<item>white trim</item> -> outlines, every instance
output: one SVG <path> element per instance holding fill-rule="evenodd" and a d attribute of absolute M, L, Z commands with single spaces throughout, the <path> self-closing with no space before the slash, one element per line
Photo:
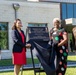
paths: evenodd
<path fill-rule="evenodd" d="M 7 52 L 11 52 L 8 50 L 1 50 L 2 53 Z"/>
<path fill-rule="evenodd" d="M 41 1 L 52 2 L 61 2 L 72 3 L 76 3 L 76 0 L 38 0 Z"/>

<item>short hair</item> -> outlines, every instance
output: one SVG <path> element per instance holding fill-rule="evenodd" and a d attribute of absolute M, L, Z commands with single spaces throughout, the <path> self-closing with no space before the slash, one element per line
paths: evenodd
<path fill-rule="evenodd" d="M 61 23 L 61 20 L 58 18 L 54 18 L 53 21 L 53 25 L 54 23 L 54 22 L 59 21 L 57 22 Z"/>

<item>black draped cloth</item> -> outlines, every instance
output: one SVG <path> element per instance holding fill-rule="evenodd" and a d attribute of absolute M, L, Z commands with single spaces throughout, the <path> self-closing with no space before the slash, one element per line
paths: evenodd
<path fill-rule="evenodd" d="M 54 48 L 57 46 L 53 47 L 55 45 L 52 45 L 51 41 L 49 44 L 48 41 L 37 41 L 31 40 L 28 42 L 30 42 L 32 46 L 31 49 L 32 50 L 34 50 L 34 52 L 37 57 L 39 60 L 43 68 L 46 73 L 46 75 L 55 75 L 55 62 L 54 64 L 55 57 L 55 53 Z M 35 48 L 36 49 L 34 49 L 34 48 Z"/>

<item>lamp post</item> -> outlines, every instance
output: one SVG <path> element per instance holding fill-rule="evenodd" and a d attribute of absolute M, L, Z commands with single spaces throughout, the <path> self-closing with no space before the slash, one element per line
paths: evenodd
<path fill-rule="evenodd" d="M 15 11 L 15 20 L 17 17 L 17 12 L 20 7 L 21 6 L 17 3 L 13 3 L 13 7 Z"/>

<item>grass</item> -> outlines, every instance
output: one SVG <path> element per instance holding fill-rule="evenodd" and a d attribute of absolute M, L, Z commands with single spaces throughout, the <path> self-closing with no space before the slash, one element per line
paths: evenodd
<path fill-rule="evenodd" d="M 74 68 L 71 67 L 69 68 L 67 68 L 66 73 L 65 75 L 76 75 L 76 67 L 72 67 Z"/>
<path fill-rule="evenodd" d="M 76 68 L 74 67 L 72 68 L 67 68 L 66 73 L 65 75 L 76 75 Z M 23 71 L 23 75 L 34 75 L 34 71 L 33 70 L 29 70 L 27 71 Z M 14 75 L 13 71 L 8 71 L 10 72 L 0 72 L 0 75 Z M 42 73 L 39 74 L 41 75 L 46 75 L 44 72 Z M 21 75 L 21 74 L 22 73 L 18 74 Z M 37 73 L 37 75 L 38 75 L 38 74 Z"/>
<path fill-rule="evenodd" d="M 72 56 L 68 56 L 68 61 L 76 61 L 76 56 L 74 55 Z"/>
<path fill-rule="evenodd" d="M 27 71 L 23 71 L 23 75 L 34 75 L 34 71 L 32 69 L 31 71 L 29 70 Z M 13 75 L 15 74 L 11 71 L 9 72 L 0 72 L 0 75 Z M 40 73 L 40 75 L 47 75 L 44 73 Z M 20 74 L 18 75 L 21 75 L 21 71 Z M 37 75 L 38 75 L 38 74 L 37 73 Z"/>
<path fill-rule="evenodd" d="M 8 66 L 12 65 L 12 60 L 10 59 L 6 59 L 4 60 L 0 60 L 0 66 Z"/>
<path fill-rule="evenodd" d="M 6 59 L 4 60 L 0 60 L 0 66 L 9 66 L 14 65 L 12 63 L 12 59 Z M 27 59 L 27 64 L 32 64 L 32 59 L 30 58 Z M 34 62 L 35 60 L 35 63 L 39 63 L 38 59 L 35 58 Z"/>
<path fill-rule="evenodd" d="M 64 75 L 76 75 L 76 67 L 68 67 L 66 71 L 66 74 Z M 0 66 L 5 66 L 3 65 L 7 66 L 8 65 L 12 65 L 12 60 L 10 59 L 6 60 L 1 60 L 0 62 Z M 34 71 L 33 70 L 29 70 L 27 71 L 23 71 L 23 75 L 34 75 Z M 0 72 L 0 75 L 14 75 L 13 71 L 9 71 L 7 72 Z M 68 61 L 76 61 L 76 56 L 68 56 Z M 31 64 L 32 63 L 32 59 L 30 58 L 28 58 L 27 61 L 28 64 Z M 35 61 L 35 63 L 38 63 L 39 62 L 36 58 Z M 47 75 L 44 73 L 40 73 L 40 75 Z M 21 75 L 20 73 L 19 75 Z M 36 75 L 38 75 L 37 73 Z"/>
<path fill-rule="evenodd" d="M 3 60 L 0 60 L 0 66 L 11 66 L 12 64 L 12 59 L 7 59 Z M 76 61 L 76 56 L 72 55 L 74 56 L 68 56 L 68 61 Z M 27 64 L 31 64 L 32 63 L 32 59 L 30 58 L 27 59 Z M 35 63 L 39 63 L 38 59 L 34 58 L 36 59 L 34 59 Z"/>

